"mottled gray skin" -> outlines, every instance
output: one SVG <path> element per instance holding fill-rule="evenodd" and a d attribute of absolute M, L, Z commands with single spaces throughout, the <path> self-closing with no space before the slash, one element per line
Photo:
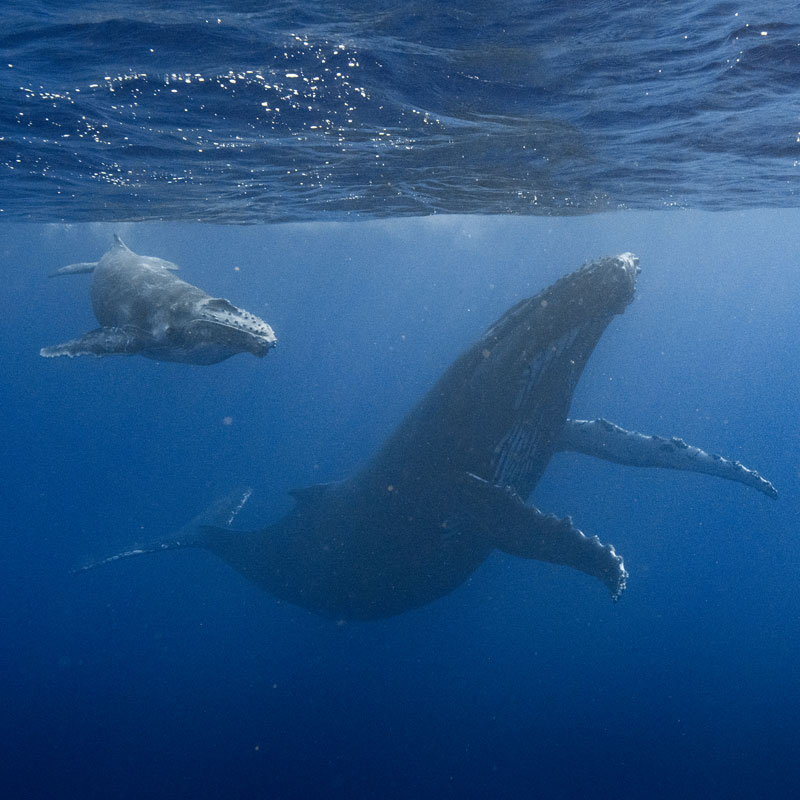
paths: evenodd
<path fill-rule="evenodd" d="M 151 359 L 205 365 L 217 363 L 241 352 L 248 352 L 262 358 L 276 342 L 274 332 L 266 322 L 224 299 L 211 297 L 200 289 L 180 279 L 172 271 L 178 267 L 163 259 L 136 255 L 115 235 L 113 245 L 99 262 L 72 264 L 52 274 L 61 275 L 93 272 L 91 295 L 93 310 L 101 327 L 78 338 L 40 351 L 44 357 L 91 355 L 141 355 Z"/>
<path fill-rule="evenodd" d="M 295 510 L 272 526 L 246 535 L 222 529 L 205 530 L 202 543 L 267 592 L 321 614 L 344 619 L 370 619 L 394 615 L 435 600 L 460 586 L 496 548 L 530 558 L 567 564 L 603 580 L 615 597 L 622 591 L 626 572 L 614 549 L 584 535 L 568 521 L 546 516 L 521 501 L 533 490 L 554 451 L 564 425 L 575 386 L 587 360 L 607 325 L 633 298 L 638 265 L 634 256 L 626 255 L 589 264 L 538 295 L 514 306 L 452 365 L 366 466 L 345 482 L 299 491 Z"/>
<path fill-rule="evenodd" d="M 306 609 L 337 619 L 373 619 L 395 615 L 442 597 L 464 583 L 495 549 L 521 557 L 570 566 L 602 581 L 616 600 L 625 587 L 627 573 L 614 548 L 584 534 L 568 519 L 558 519 L 522 502 L 534 488 L 556 450 L 572 450 L 633 465 L 692 469 L 742 482 L 774 497 L 773 485 L 740 464 L 707 454 L 678 440 L 643 436 L 601 420 L 591 422 L 566 419 L 573 393 L 586 362 L 610 321 L 632 301 L 639 261 L 629 253 L 591 263 L 510 310 L 456 361 L 362 469 L 346 481 L 295 491 L 296 508 L 273 525 L 250 533 L 231 530 L 230 523 L 248 494 L 187 525 L 174 539 L 114 556 L 100 563 L 171 548 L 202 547 L 215 553 L 263 590 Z"/>

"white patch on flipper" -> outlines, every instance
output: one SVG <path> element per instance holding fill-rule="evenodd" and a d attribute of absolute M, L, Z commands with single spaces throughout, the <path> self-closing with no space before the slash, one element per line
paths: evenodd
<path fill-rule="evenodd" d="M 731 461 L 717 454 L 707 452 L 676 437 L 669 438 L 648 435 L 627 430 L 603 418 L 594 420 L 567 420 L 558 449 L 579 452 L 605 460 L 632 466 L 669 468 L 677 470 L 700 472 L 747 485 L 773 498 L 778 496 L 774 486 L 757 472 L 746 467 L 738 461 Z"/>

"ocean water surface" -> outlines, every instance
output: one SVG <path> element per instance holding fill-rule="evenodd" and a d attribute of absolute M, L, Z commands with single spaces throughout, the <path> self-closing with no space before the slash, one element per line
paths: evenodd
<path fill-rule="evenodd" d="M 795 3 L 784 0 L 765 2 L 520 2 L 343 0 L 265 3 L 128 2 L 29 1 L 7 3 L 0 12 L 0 102 L 0 215 L 6 219 L 82 221 L 163 219 L 237 223 L 450 213 L 572 214 L 617 209 L 796 207 L 800 126 L 797 121 L 800 19 Z"/>
<path fill-rule="evenodd" d="M 17 798 L 350 797 L 746 798 L 791 796 L 800 776 L 796 761 L 798 614 L 800 463 L 798 310 L 798 13 L 789 3 L 565 4 L 549 3 L 305 4 L 67 3 L 35 1 L 1 10 L 0 230 L 3 445 L 2 689 L 0 791 Z M 777 485 L 778 500 L 706 475 L 628 468 L 568 453 L 556 456 L 529 501 L 616 545 L 631 575 L 626 594 L 614 605 L 598 582 L 574 571 L 494 553 L 464 586 L 435 603 L 382 622 L 340 624 L 267 596 L 209 553 L 188 550 L 132 559 L 73 575 L 86 562 L 168 536 L 230 488 L 248 484 L 255 491 L 236 524 L 259 527 L 291 509 L 290 489 L 346 477 L 370 456 L 455 357 L 505 310 L 593 257 L 636 252 L 642 267 L 635 300 L 604 334 L 578 386 L 570 414 L 687 441 L 755 468 Z M 129 358 L 42 359 L 38 350 L 95 328 L 87 274 L 47 279 L 58 266 L 100 258 L 116 232 L 136 252 L 177 262 L 185 279 L 268 320 L 280 343 L 263 361 L 242 354 L 209 368 Z"/>

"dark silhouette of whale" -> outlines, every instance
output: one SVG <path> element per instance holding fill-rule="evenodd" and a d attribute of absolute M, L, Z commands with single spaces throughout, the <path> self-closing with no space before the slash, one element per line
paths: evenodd
<path fill-rule="evenodd" d="M 584 534 L 569 520 L 547 515 L 525 502 L 556 450 L 572 450 L 628 464 L 694 470 L 745 483 L 773 497 L 776 493 L 770 483 L 738 463 L 708 454 L 681 441 L 629 432 L 604 420 L 576 421 L 567 418 L 573 392 L 586 362 L 608 323 L 633 300 L 639 261 L 629 253 L 591 263 L 507 311 L 471 348 L 458 358 L 367 464 L 349 480 L 297 490 L 295 509 L 274 524 L 253 532 L 232 531 L 230 524 L 247 495 L 222 502 L 186 526 L 171 540 L 117 555 L 98 563 L 174 548 L 199 547 L 210 550 L 264 590 L 284 600 L 336 619 L 374 619 L 398 614 L 446 595 L 464 582 L 495 549 L 525 558 L 569 566 L 601 580 L 616 600 L 625 587 L 627 572 L 614 548 Z"/>
<path fill-rule="evenodd" d="M 44 357 L 94 355 L 141 355 L 151 359 L 206 365 L 217 363 L 243 351 L 262 357 L 277 343 L 272 328 L 261 319 L 221 298 L 215 298 L 174 275 L 177 265 L 163 259 L 134 254 L 115 234 L 113 245 L 98 262 L 72 264 L 55 271 L 52 276 L 93 272 L 91 296 L 94 313 L 101 327 L 80 337 L 55 346 L 42 348 L 39 353 Z"/>

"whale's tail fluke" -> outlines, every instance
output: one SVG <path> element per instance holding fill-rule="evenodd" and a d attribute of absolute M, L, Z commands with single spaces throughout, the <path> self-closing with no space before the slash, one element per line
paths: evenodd
<path fill-rule="evenodd" d="M 99 262 L 81 262 L 62 267 L 48 274 L 48 277 L 54 277 L 64 275 L 80 274 L 93 272 Z"/>
<path fill-rule="evenodd" d="M 107 255 L 114 253 L 126 253 L 151 267 L 157 268 L 161 268 L 172 271 L 178 271 L 179 267 L 174 263 L 167 260 L 156 257 L 146 256 L 139 256 L 133 253 L 124 243 L 116 233 L 113 236 L 113 244 L 111 249 Z M 62 267 L 49 273 L 47 277 L 53 277 L 65 275 L 92 273 L 100 262 L 79 262 Z"/>
<path fill-rule="evenodd" d="M 216 501 L 180 529 L 173 537 L 150 544 L 128 550 L 84 565 L 73 570 L 73 573 L 85 572 L 125 558 L 176 549 L 204 547 L 208 529 L 229 528 L 252 494 L 252 488 L 238 488 Z"/>

